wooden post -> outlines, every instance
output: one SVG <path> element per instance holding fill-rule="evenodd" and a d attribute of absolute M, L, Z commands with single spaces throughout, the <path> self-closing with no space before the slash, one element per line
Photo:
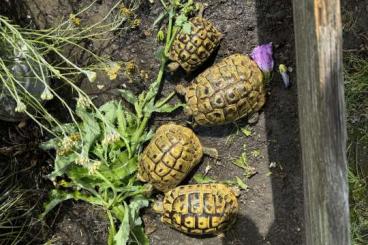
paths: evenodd
<path fill-rule="evenodd" d="M 348 187 L 347 179 L 346 136 L 342 65 L 342 32 L 339 0 L 294 0 L 294 19 L 296 46 L 299 118 L 301 136 L 302 158 L 303 165 L 306 243 L 308 245 L 350 245 L 349 222 Z"/>

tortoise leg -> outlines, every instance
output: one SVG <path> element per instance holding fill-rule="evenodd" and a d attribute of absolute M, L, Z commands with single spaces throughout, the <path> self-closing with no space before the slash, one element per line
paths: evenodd
<path fill-rule="evenodd" d="M 203 152 L 204 154 L 209 156 L 215 159 L 218 159 L 219 157 L 219 155 L 217 149 L 213 148 L 203 147 Z"/>
<path fill-rule="evenodd" d="M 198 13 L 198 17 L 203 17 L 204 11 L 207 7 L 207 4 L 198 3 L 197 5 Z"/>
<path fill-rule="evenodd" d="M 248 123 L 251 124 L 256 124 L 258 122 L 259 118 L 259 114 L 260 113 L 256 112 L 254 113 L 248 117 Z"/>
<path fill-rule="evenodd" d="M 161 200 L 157 200 L 157 202 L 156 200 L 152 206 L 152 208 L 154 212 L 162 214 L 164 211 L 163 206 L 163 202 Z M 162 216 L 161 219 L 163 218 Z"/>
<path fill-rule="evenodd" d="M 175 62 L 172 62 L 167 65 L 167 69 L 169 72 L 173 72 L 177 70 L 180 66 L 180 65 L 179 63 L 174 61 Z"/>

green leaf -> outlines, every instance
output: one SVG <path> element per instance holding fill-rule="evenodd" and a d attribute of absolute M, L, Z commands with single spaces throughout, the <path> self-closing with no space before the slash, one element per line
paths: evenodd
<path fill-rule="evenodd" d="M 252 135 L 252 131 L 247 127 L 242 127 L 244 128 L 241 128 L 242 133 L 247 137 L 251 136 Z"/>
<path fill-rule="evenodd" d="M 56 177 L 61 176 L 68 170 L 69 165 L 70 165 L 75 162 L 75 161 L 78 157 L 78 154 L 74 153 L 73 153 L 62 156 L 57 155 L 54 161 L 54 169 L 52 173 L 48 175 L 48 178 L 51 180 L 55 180 Z"/>
<path fill-rule="evenodd" d="M 139 216 L 140 209 L 144 207 L 148 207 L 149 203 L 149 201 L 148 200 L 141 196 L 139 196 L 132 200 L 129 205 L 130 211 L 131 221 L 132 226 L 138 226 L 142 225 L 142 221 L 140 217 Z"/>
<path fill-rule="evenodd" d="M 183 27 L 184 24 L 188 22 L 188 17 L 184 14 L 179 15 L 176 19 L 175 24 L 175 26 L 179 27 Z"/>
<path fill-rule="evenodd" d="M 107 183 L 100 178 L 98 176 L 89 174 L 88 169 L 85 167 L 77 165 L 72 165 L 74 166 L 71 166 L 67 173 L 68 176 L 74 183 L 79 185 L 79 187 L 83 187 L 85 189 L 93 189 L 97 187 L 105 189 L 109 187 L 108 183 Z"/>
<path fill-rule="evenodd" d="M 137 171 L 137 159 L 138 158 L 134 157 L 130 159 L 127 158 L 127 152 L 124 152 L 119 155 L 117 160 L 109 165 L 110 166 L 104 165 L 103 164 L 99 170 L 108 180 L 117 185 L 121 183 L 126 178 L 130 176 L 136 171 Z"/>
<path fill-rule="evenodd" d="M 236 182 L 239 187 L 244 190 L 247 190 L 248 188 L 248 187 L 244 182 L 244 181 L 237 176 L 234 178 L 236 178 Z"/>
<path fill-rule="evenodd" d="M 137 243 L 137 244 L 142 245 L 149 245 L 149 240 L 147 236 L 144 231 L 144 228 L 141 226 L 136 226 L 138 227 L 134 227 L 131 232 L 135 235 L 132 237 L 134 237 Z"/>
<path fill-rule="evenodd" d="M 165 104 L 159 108 L 155 108 L 154 107 L 153 112 L 162 113 L 170 113 L 181 107 L 182 107 L 186 104 L 179 103 L 177 104 L 172 105 L 170 104 Z"/>
<path fill-rule="evenodd" d="M 239 158 L 233 161 L 234 164 L 239 167 L 245 170 L 246 169 L 247 169 L 248 164 L 248 160 L 247 156 L 245 152 L 243 152 Z"/>
<path fill-rule="evenodd" d="M 44 210 L 40 216 L 41 219 L 44 219 L 47 214 L 54 208 L 62 202 L 73 198 L 73 194 L 69 193 L 55 189 L 54 189 L 50 192 L 49 201 L 44 204 Z"/>
<path fill-rule="evenodd" d="M 100 111 L 103 115 L 103 119 L 110 123 L 110 124 L 114 124 L 117 118 L 117 113 L 119 109 L 121 106 L 117 101 L 109 101 L 101 106 L 99 109 Z"/>
<path fill-rule="evenodd" d="M 125 202 L 124 204 L 124 217 L 122 221 L 118 230 L 118 231 L 114 237 L 114 242 L 115 240 L 116 245 L 126 245 L 129 239 L 130 230 L 129 217 L 129 208 L 127 204 Z"/>
<path fill-rule="evenodd" d="M 121 94 L 122 97 L 128 102 L 133 105 L 138 101 L 137 95 L 136 97 L 130 90 L 121 89 L 123 90 L 120 90 Z"/>
<path fill-rule="evenodd" d="M 205 183 L 212 183 L 216 182 L 215 180 L 209 177 L 204 175 L 201 173 L 196 173 L 193 177 L 194 181 L 200 184 Z"/>
<path fill-rule="evenodd" d="M 192 24 L 190 22 L 186 22 L 182 25 L 182 29 L 183 33 L 190 34 L 191 32 Z"/>
<path fill-rule="evenodd" d="M 58 143 L 59 145 L 60 141 L 58 138 L 54 138 L 52 139 L 51 139 L 47 141 L 40 144 L 39 147 L 43 150 L 47 151 L 48 150 L 55 149 L 55 151 L 58 147 Z"/>
<path fill-rule="evenodd" d="M 155 133 L 155 131 L 151 129 L 152 130 L 150 130 L 142 135 L 139 141 L 140 144 L 142 144 L 148 141 L 152 138 Z"/>
<path fill-rule="evenodd" d="M 81 128 L 82 134 L 81 138 L 83 139 L 82 152 L 83 153 L 88 154 L 90 151 L 90 149 L 95 142 L 97 140 L 101 133 L 100 125 L 94 116 L 94 114 L 83 109 L 80 108 L 76 110 L 77 115 L 82 119 Z"/>

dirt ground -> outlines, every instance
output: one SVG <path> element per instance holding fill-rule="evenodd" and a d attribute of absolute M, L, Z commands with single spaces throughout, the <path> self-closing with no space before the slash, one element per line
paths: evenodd
<path fill-rule="evenodd" d="M 247 181 L 250 190 L 240 192 L 240 212 L 238 220 L 234 227 L 222 237 L 216 237 L 199 239 L 186 236 L 161 224 L 158 215 L 149 210 L 145 211 L 144 218 L 146 226 L 154 230 L 149 236 L 152 245 L 178 244 L 229 245 L 245 244 L 256 245 L 260 244 L 295 245 L 303 245 L 303 183 L 300 156 L 297 107 L 297 86 L 295 73 L 295 58 L 292 10 L 291 0 L 210 0 L 202 2 L 209 4 L 203 15 L 213 22 L 225 35 L 218 52 L 201 68 L 202 70 L 224 57 L 237 52 L 247 54 L 258 44 L 272 42 L 274 47 L 275 68 L 282 62 L 292 68 L 291 76 L 292 86 L 286 90 L 277 72 L 269 85 L 269 94 L 266 105 L 261 112 L 259 121 L 250 127 L 252 135 L 247 137 L 236 131 L 237 124 L 211 128 L 194 128 L 196 132 L 205 146 L 217 148 L 221 158 L 217 161 L 206 157 L 197 171 L 204 173 L 206 167 L 211 166 L 207 176 L 217 180 L 227 180 L 241 175 L 241 170 L 232 164 L 232 160 L 241 156 L 244 144 L 250 165 L 256 168 L 257 174 Z M 111 55 L 113 60 L 135 61 L 139 69 L 147 71 L 150 79 L 154 78 L 159 65 L 153 56 L 158 47 L 154 35 L 149 35 L 148 30 L 162 9 L 157 0 L 154 5 L 143 0 L 136 14 L 143 20 L 139 27 L 122 35 L 112 36 L 109 42 L 93 43 L 95 49 L 101 54 Z M 54 244 L 106 244 L 107 224 L 102 211 L 83 203 L 69 203 L 61 205 L 46 230 L 52 234 L 46 239 L 54 238 Z M 89 0 L 24 0 L 23 9 L 37 27 L 45 27 L 55 24 L 58 20 L 90 2 Z M 102 77 L 99 78 L 99 84 L 104 84 L 108 88 L 101 91 L 84 81 L 81 86 L 91 94 L 98 96 L 97 101 L 102 102 L 115 96 L 118 88 L 125 86 L 137 92 L 147 87 L 147 84 L 130 83 L 128 79 L 122 75 L 113 83 Z M 84 18 L 92 22 L 102 16 L 112 5 L 113 0 L 101 0 Z M 168 76 L 161 94 L 169 94 L 177 83 L 187 83 L 192 79 L 180 72 L 173 76 Z M 345 49 L 358 49 L 364 44 L 364 38 L 359 39 L 347 30 Z M 181 112 L 155 119 L 160 124 L 170 121 L 184 121 L 188 118 Z M 354 1 L 358 5 L 367 6 L 366 1 Z M 4 128 L 14 130 L 14 125 L 4 124 Z M 246 120 L 238 121 L 238 126 L 246 126 Z M 2 140 L 6 140 L 8 130 L 2 132 Z M 352 12 L 362 10 L 348 5 Z M 269 169 L 270 163 L 276 163 L 276 168 Z M 251 154 L 256 151 L 260 151 L 259 157 Z M 39 199 L 45 198 L 43 192 Z M 39 160 L 39 164 L 46 163 Z M 48 169 L 49 164 L 43 168 Z"/>

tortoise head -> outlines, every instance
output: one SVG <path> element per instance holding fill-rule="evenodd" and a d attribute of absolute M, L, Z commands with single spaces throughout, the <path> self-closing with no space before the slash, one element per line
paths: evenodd
<path fill-rule="evenodd" d="M 178 62 L 174 61 L 172 62 L 167 65 L 167 69 L 169 72 L 173 72 L 177 70 L 180 66 L 180 64 Z"/>
<path fill-rule="evenodd" d="M 163 201 L 161 200 L 157 200 L 153 203 L 152 208 L 152 209 L 154 212 L 162 214 L 164 212 L 163 205 Z"/>
<path fill-rule="evenodd" d="M 175 89 L 176 92 L 183 96 L 185 96 L 187 91 L 187 88 L 180 84 L 178 84 Z"/>

